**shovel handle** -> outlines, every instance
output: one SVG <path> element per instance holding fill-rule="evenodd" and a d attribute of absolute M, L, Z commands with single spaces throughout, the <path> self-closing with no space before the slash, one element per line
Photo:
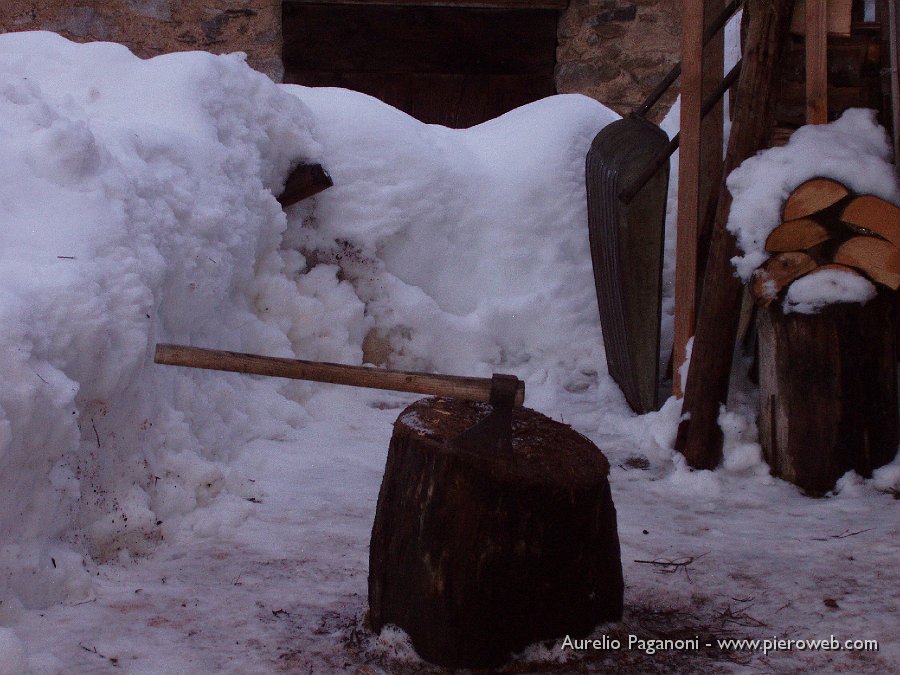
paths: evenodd
<path fill-rule="evenodd" d="M 274 357 L 170 344 L 157 344 L 154 361 L 160 364 L 298 379 L 319 382 L 414 393 L 486 402 L 490 402 L 495 387 L 493 379 L 410 372 Z M 513 401 L 517 407 L 523 404 L 525 391 L 524 382 L 518 380 Z"/>

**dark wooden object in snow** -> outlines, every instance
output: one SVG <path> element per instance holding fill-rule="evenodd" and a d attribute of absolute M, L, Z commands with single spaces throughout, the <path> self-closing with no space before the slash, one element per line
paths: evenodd
<path fill-rule="evenodd" d="M 284 190 L 278 198 L 279 203 L 285 208 L 295 203 L 312 196 L 332 186 L 333 182 L 330 176 L 320 164 L 299 164 L 288 176 Z"/>
<path fill-rule="evenodd" d="M 737 254 L 736 240 L 726 227 L 732 199 L 724 182 L 720 189 L 693 345 L 692 357 L 682 410 L 689 415 L 679 426 L 676 448 L 683 453 L 692 468 L 714 469 L 721 460 L 723 436 L 718 424 L 719 407 L 726 399 L 741 306 L 742 284 L 734 275 L 731 259 Z M 735 98 L 735 110 L 723 175 L 728 175 L 745 159 L 763 147 L 773 125 L 771 92 L 774 84 L 774 74 L 790 19 L 793 0 L 748 0 L 745 10 L 750 16 L 742 69 Z"/>
<path fill-rule="evenodd" d="M 608 481 L 609 463 L 593 443 L 568 427 L 525 407 L 512 410 L 512 448 L 505 452 L 456 440 L 489 413 L 490 405 L 449 399 L 423 399 L 408 407 L 396 420 L 379 497 L 370 548 L 369 596 L 371 625 L 376 632 L 389 623 L 406 630 L 421 658 L 448 667 L 491 667 L 501 664 L 511 653 L 537 640 L 588 634 L 599 623 L 620 619 L 623 605 L 623 583 L 615 512 Z"/>
<path fill-rule="evenodd" d="M 784 314 L 779 301 L 758 310 L 760 410 L 759 426 L 760 442 L 773 474 L 794 483 L 810 494 L 820 495 L 832 489 L 837 479 L 850 468 L 869 478 L 874 469 L 890 462 L 898 450 L 898 403 L 896 353 L 899 302 L 897 293 L 882 288 L 877 297 L 864 305 L 847 303 L 828 306 L 816 315 Z"/>

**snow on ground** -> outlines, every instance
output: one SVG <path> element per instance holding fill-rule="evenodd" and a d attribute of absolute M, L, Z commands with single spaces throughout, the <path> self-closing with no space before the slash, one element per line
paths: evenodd
<path fill-rule="evenodd" d="M 152 365 L 153 344 L 166 341 L 360 364 L 367 342 L 391 345 L 391 366 L 473 374 L 508 371 L 526 379 L 529 406 L 567 422 L 596 442 L 610 458 L 626 585 L 624 621 L 597 629 L 595 637 L 622 640 L 622 650 L 565 651 L 559 643 L 532 646 L 506 672 L 889 672 L 898 659 L 897 504 L 900 464 L 885 467 L 872 480 L 846 475 L 833 496 L 813 500 L 767 474 L 756 439 L 752 388 L 738 376 L 732 405 L 720 418 L 726 437 L 725 465 L 715 472 L 691 472 L 671 449 L 680 408 L 672 399 L 657 413 L 635 417 L 606 373 L 589 264 L 582 162 L 592 136 L 616 115 L 583 96 L 555 96 L 463 132 L 426 125 L 359 93 L 276 86 L 232 55 L 177 54 L 141 61 L 116 44 L 75 45 L 49 33 L 0 35 L 0 350 L 0 673 L 378 673 L 431 672 L 397 630 L 374 636 L 365 627 L 368 540 L 392 423 L 412 396 Z M 334 187 L 284 213 L 275 199 L 293 162 L 321 161 L 336 181 Z M 719 649 L 716 638 L 825 639 L 878 639 L 880 651 Z M 626 649 L 628 638 L 701 638 L 702 649 L 683 651 Z"/>

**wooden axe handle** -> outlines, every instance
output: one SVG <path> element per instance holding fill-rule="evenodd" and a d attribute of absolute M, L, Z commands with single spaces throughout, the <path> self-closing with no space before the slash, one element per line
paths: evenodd
<path fill-rule="evenodd" d="M 157 344 L 154 361 L 161 364 L 253 374 L 423 394 L 486 402 L 491 400 L 493 382 L 491 378 L 478 378 L 377 369 L 369 367 L 307 361 L 169 344 Z M 513 405 L 520 406 L 524 403 L 524 382 L 518 381 Z"/>

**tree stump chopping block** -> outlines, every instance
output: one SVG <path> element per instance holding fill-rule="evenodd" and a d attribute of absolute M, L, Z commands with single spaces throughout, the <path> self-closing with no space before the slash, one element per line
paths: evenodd
<path fill-rule="evenodd" d="M 759 430 L 761 447 L 773 474 L 797 485 L 811 495 L 821 495 L 831 490 L 840 476 L 852 469 L 869 478 L 873 470 L 890 462 L 896 454 L 898 441 L 898 402 L 896 359 L 899 295 L 883 288 L 876 297 L 865 304 L 845 303 L 826 306 L 817 314 L 784 313 L 779 301 L 759 310 L 757 321 L 759 341 L 760 384 Z"/>
<path fill-rule="evenodd" d="M 406 630 L 421 658 L 448 667 L 493 667 L 502 664 L 510 654 L 537 640 L 588 635 L 597 624 L 622 618 L 623 584 L 616 516 L 608 481 L 609 463 L 595 445 L 575 431 L 532 410 L 519 407 L 512 412 L 512 451 L 498 451 L 492 442 L 482 450 L 454 439 L 486 416 L 492 408 L 487 404 L 451 399 L 423 399 L 408 407 L 395 422 L 372 533 L 369 578 L 370 623 L 376 632 L 389 623 Z"/>

